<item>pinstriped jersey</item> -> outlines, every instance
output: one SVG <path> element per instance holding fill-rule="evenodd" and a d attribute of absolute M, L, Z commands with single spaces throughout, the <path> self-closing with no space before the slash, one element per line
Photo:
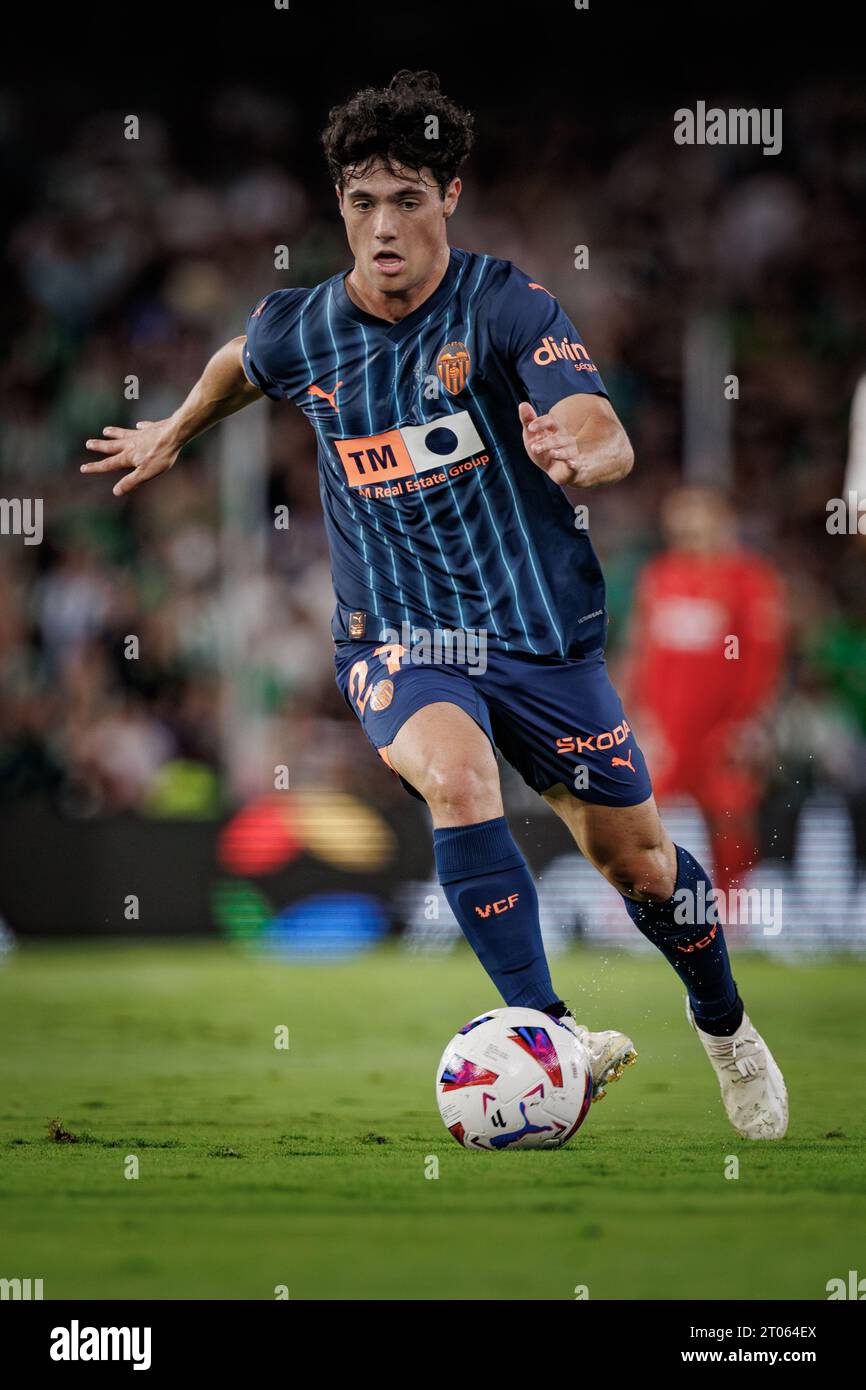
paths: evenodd
<path fill-rule="evenodd" d="M 377 640 L 409 623 L 413 628 L 485 631 L 490 647 L 539 656 L 578 656 L 603 646 L 607 622 L 602 574 L 587 530 L 575 528 L 573 509 L 564 492 L 528 457 L 523 444 L 517 404 L 528 399 L 539 413 L 578 391 L 606 394 L 600 375 L 572 323 L 551 294 L 508 261 L 452 248 L 447 272 L 433 294 L 394 325 L 368 314 L 347 295 L 344 272 L 310 289 L 282 289 L 267 295 L 247 319 L 244 367 L 250 380 L 273 399 L 287 397 L 304 412 L 317 433 L 320 492 L 329 544 L 336 605 L 331 628 L 334 639 Z"/>

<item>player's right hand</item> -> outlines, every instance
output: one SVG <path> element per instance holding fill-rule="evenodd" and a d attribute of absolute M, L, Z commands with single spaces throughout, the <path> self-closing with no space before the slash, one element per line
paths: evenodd
<path fill-rule="evenodd" d="M 132 470 L 113 487 L 113 495 L 120 496 L 138 487 L 141 483 L 159 475 L 172 467 L 180 451 L 173 429 L 173 422 L 169 419 L 160 421 L 139 421 L 134 429 L 111 426 L 103 428 L 104 439 L 87 439 L 86 448 L 105 456 L 97 461 L 91 461 L 81 465 L 80 471 L 84 473 L 104 473 L 127 469 Z"/>

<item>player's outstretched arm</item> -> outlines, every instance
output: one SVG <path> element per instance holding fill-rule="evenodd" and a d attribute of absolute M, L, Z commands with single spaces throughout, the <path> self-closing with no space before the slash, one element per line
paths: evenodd
<path fill-rule="evenodd" d="M 104 439 L 87 439 L 85 447 L 104 456 L 100 459 L 83 464 L 80 471 L 84 473 L 105 473 L 124 469 L 131 470 L 113 488 L 114 495 L 122 495 L 171 468 L 185 444 L 218 422 L 262 396 L 262 392 L 250 382 L 244 372 L 242 354 L 246 338 L 242 334 L 219 349 L 209 361 L 202 375 L 180 407 L 167 419 L 160 421 L 139 421 L 134 430 L 110 425 L 103 429 Z"/>
<path fill-rule="evenodd" d="M 619 481 L 632 470 L 634 455 L 626 433 L 609 401 L 601 395 L 582 393 L 564 398 L 551 407 L 547 414 L 539 416 L 529 402 L 522 402 L 518 408 L 523 431 L 524 445 L 529 456 L 556 483 L 562 486 L 591 487 Z"/>

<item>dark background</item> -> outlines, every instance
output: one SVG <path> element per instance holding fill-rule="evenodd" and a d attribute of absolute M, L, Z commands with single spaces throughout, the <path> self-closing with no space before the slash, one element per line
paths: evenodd
<path fill-rule="evenodd" d="M 112 841 L 130 822 L 201 845 L 194 892 L 185 888 L 147 927 L 155 931 L 206 927 L 215 835 L 237 808 L 268 790 L 227 768 L 220 712 L 226 677 L 216 649 L 223 624 L 243 624 L 248 608 L 227 609 L 222 589 L 216 435 L 195 442 L 171 477 L 119 504 L 106 481 L 79 477 L 86 435 L 173 410 L 218 342 L 242 330 L 247 312 L 276 283 L 312 284 L 350 264 L 317 136 L 331 106 L 365 83 L 384 84 L 399 67 L 434 68 L 447 93 L 476 112 L 477 141 L 450 234 L 455 244 L 510 258 L 553 289 L 592 348 L 639 459 L 629 484 L 593 501 L 593 534 L 609 584 L 612 672 L 622 661 L 635 579 L 660 545 L 658 506 L 683 476 L 683 342 L 692 314 L 711 307 L 727 319 L 743 389 L 733 433 L 734 490 L 742 539 L 775 566 L 788 588 L 791 631 L 774 740 L 765 755 L 761 850 L 794 845 L 798 809 L 810 794 L 847 809 L 861 846 L 866 756 L 866 584 L 863 545 L 826 535 L 826 499 L 842 495 L 852 394 L 866 367 L 866 108 L 860 47 L 845 7 L 625 5 L 595 1 L 585 13 L 565 4 L 440 7 L 290 5 L 43 7 L 24 15 L 4 58 L 0 105 L 3 365 L 0 369 L 0 494 L 45 497 L 46 541 L 37 548 L 0 536 L 0 825 L 35 826 L 43 874 L 80 860 L 76 837 L 87 839 L 94 897 L 68 883 L 61 908 L 28 914 L 11 830 L 0 870 L 0 905 L 15 930 L 103 930 L 114 888 Z M 311 434 L 286 406 L 267 410 L 267 504 L 291 506 L 291 547 L 269 541 L 266 587 L 247 598 L 262 618 L 250 667 L 263 741 L 299 787 L 319 785 L 361 797 L 426 843 L 426 813 L 405 797 L 368 747 L 332 684 L 328 619 L 331 605 Z M 672 141 L 673 110 L 697 102 L 784 108 L 783 153 L 767 159 L 755 147 L 681 148 Z M 292 252 L 289 276 L 274 274 L 272 246 L 285 240 Z M 294 868 L 276 893 L 285 902 L 310 888 Z M 545 862 L 557 831 L 540 816 L 536 854 Z M 170 855 L 154 850 L 152 871 L 177 888 Z M 141 633 L 143 660 L 123 661 L 121 637 Z M 527 811 L 523 789 L 504 771 L 509 808 Z M 122 377 L 141 375 L 141 402 L 123 401 Z M 590 245 L 591 272 L 572 270 L 572 246 Z M 141 140 L 122 141 L 125 114 L 141 117 Z"/>

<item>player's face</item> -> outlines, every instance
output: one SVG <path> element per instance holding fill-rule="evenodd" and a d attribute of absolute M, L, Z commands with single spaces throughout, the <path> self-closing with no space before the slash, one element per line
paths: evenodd
<path fill-rule="evenodd" d="M 674 491 L 666 499 L 661 513 L 662 525 L 668 542 L 674 549 L 705 553 L 724 549 L 732 543 L 734 531 L 733 517 L 724 498 L 714 490 L 685 487 Z"/>
<path fill-rule="evenodd" d="M 437 268 L 440 272 L 444 249 L 447 245 L 446 221 L 456 204 L 461 186 L 459 178 L 452 180 L 443 198 L 430 170 L 412 171 L 404 168 L 391 173 L 383 165 L 375 165 L 346 181 L 339 199 L 349 244 L 355 259 L 355 274 L 373 294 L 404 296 L 421 287 Z"/>

